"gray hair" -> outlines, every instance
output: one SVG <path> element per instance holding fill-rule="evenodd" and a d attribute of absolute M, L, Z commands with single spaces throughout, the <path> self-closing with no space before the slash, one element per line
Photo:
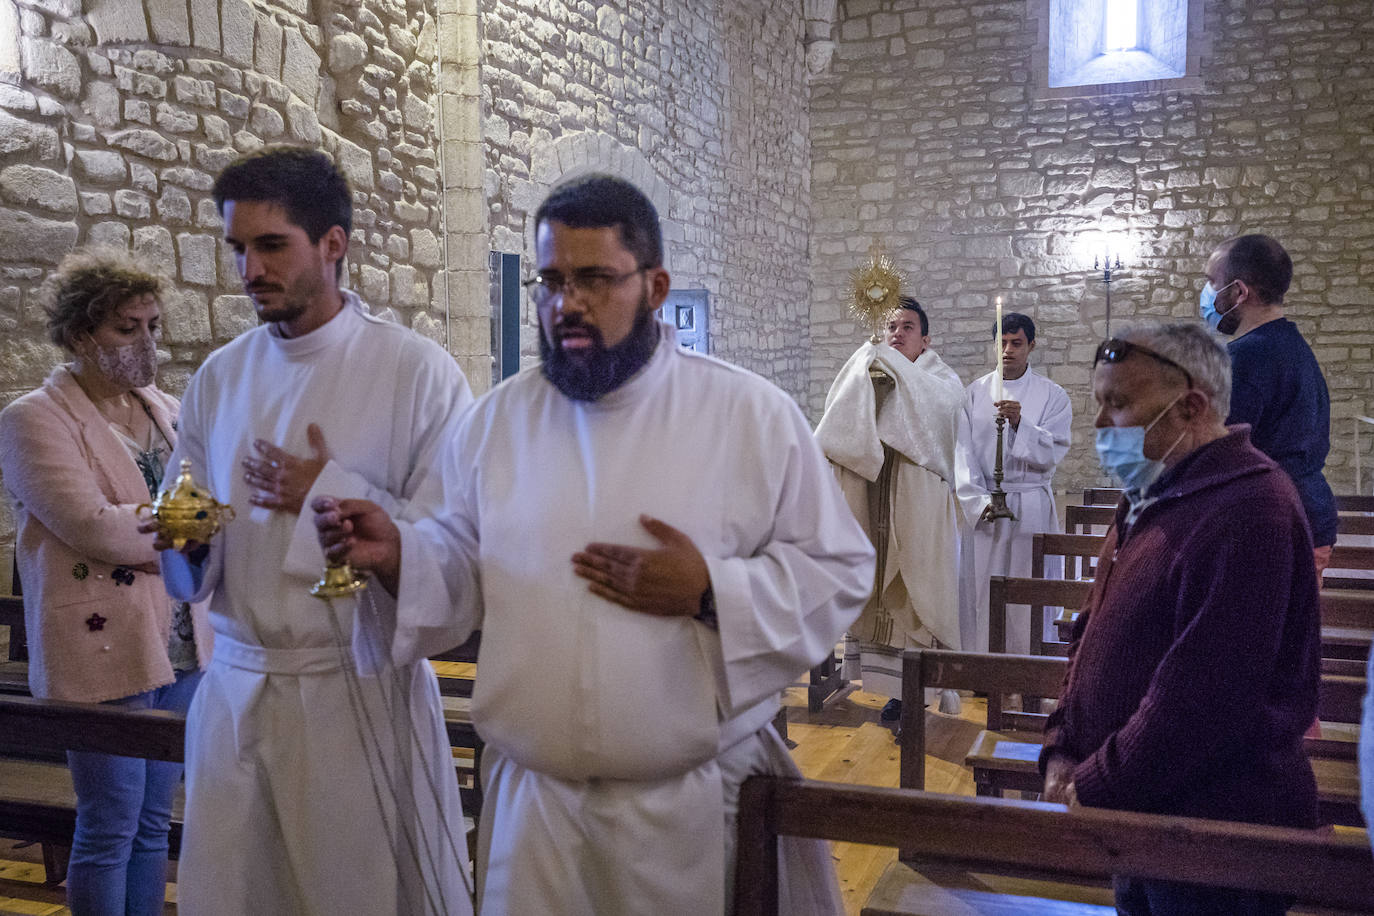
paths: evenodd
<path fill-rule="evenodd" d="M 1229 414 L 1231 390 L 1231 358 L 1223 340 L 1199 321 L 1170 323 L 1143 321 L 1127 326 L 1118 336 L 1144 346 L 1179 365 L 1191 376 L 1195 387 L 1207 394 L 1219 418 L 1224 421 Z"/>

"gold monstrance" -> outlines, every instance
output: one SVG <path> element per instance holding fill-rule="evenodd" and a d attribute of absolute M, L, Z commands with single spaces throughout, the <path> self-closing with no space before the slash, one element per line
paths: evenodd
<path fill-rule="evenodd" d="M 191 463 L 189 459 L 182 459 L 179 473 L 172 486 L 160 492 L 152 504 L 140 504 L 135 511 L 141 518 L 150 517 L 157 521 L 157 529 L 160 534 L 171 539 L 174 549 L 180 550 L 189 541 L 206 542 L 226 523 L 232 520 L 235 514 L 231 506 L 217 502 L 210 493 L 194 481 L 191 475 Z M 150 511 L 148 516 L 142 516 L 144 510 Z"/>
<path fill-rule="evenodd" d="M 861 267 L 851 271 L 852 295 L 850 309 L 855 319 L 868 325 L 872 332 L 870 343 L 877 344 L 882 340 L 882 324 L 890 312 L 899 307 L 901 287 L 906 278 L 904 273 L 897 268 L 891 256 L 886 253 L 880 241 L 875 239 L 870 247 L 868 261 Z"/>

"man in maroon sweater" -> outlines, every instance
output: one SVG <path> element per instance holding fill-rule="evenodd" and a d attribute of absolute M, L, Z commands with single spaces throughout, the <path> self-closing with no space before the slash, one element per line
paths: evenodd
<path fill-rule="evenodd" d="M 1065 691 L 1049 723 L 1042 760 L 1048 800 L 1099 807 L 1305 827 L 1317 825 L 1316 785 L 1301 742 L 1316 713 L 1319 670 L 1319 607 L 1309 525 L 1293 484 L 1280 467 L 1250 444 L 1248 426 L 1224 427 L 1230 392 L 1228 352 L 1201 324 L 1142 325 L 1099 347 L 1094 370 L 1098 451 L 1104 467 L 1122 479 L 1126 492 L 1100 557 L 1096 581 L 1074 632 Z M 1284 913 L 1284 901 L 1272 897 L 1121 877 L 1115 884 L 1119 911 L 1128 914 L 1202 913 L 1253 914 Z"/>

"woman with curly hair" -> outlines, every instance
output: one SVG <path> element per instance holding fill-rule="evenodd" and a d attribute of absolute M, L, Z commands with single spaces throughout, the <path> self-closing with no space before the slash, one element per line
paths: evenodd
<path fill-rule="evenodd" d="M 173 602 L 165 592 L 151 539 L 139 533 L 136 507 L 156 494 L 175 444 L 178 401 L 155 386 L 164 280 L 125 251 L 88 249 L 68 255 L 46 286 L 49 338 L 71 356 L 38 387 L 0 412 L 0 472 L 16 513 L 18 569 L 23 582 L 31 690 L 35 697 L 185 712 L 210 651 L 210 631 L 203 607 Z M 77 820 L 67 878 L 69 906 L 75 915 L 161 914 L 163 904 L 171 806 L 182 769 L 180 764 L 85 752 L 69 752 L 68 761 L 77 797 Z"/>

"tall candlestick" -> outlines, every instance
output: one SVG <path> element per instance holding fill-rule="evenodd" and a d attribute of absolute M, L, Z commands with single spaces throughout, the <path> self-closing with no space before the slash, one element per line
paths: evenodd
<path fill-rule="evenodd" d="M 996 296 L 996 321 L 994 343 L 994 353 L 997 376 L 994 401 L 1003 401 L 1003 384 L 1004 380 L 1002 356 L 1002 296 Z"/>

